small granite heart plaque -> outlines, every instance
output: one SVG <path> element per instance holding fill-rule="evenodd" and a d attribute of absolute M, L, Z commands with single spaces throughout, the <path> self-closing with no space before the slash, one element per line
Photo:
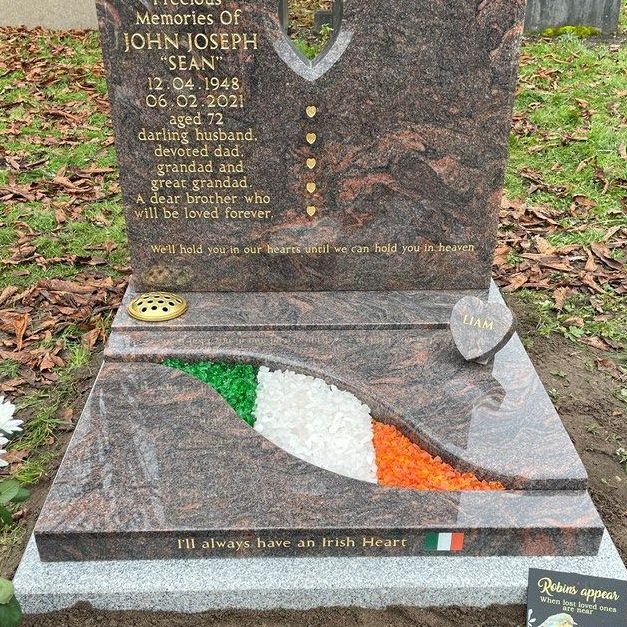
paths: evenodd
<path fill-rule="evenodd" d="M 456 346 L 464 358 L 468 361 L 477 361 L 484 364 L 506 345 L 514 333 L 515 327 L 512 312 L 505 306 L 498 303 L 487 303 L 478 298 L 469 296 L 460 300 L 453 309 L 450 320 L 450 327 Z"/>

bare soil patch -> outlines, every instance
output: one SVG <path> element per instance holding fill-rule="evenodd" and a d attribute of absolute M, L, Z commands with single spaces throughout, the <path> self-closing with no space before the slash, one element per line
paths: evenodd
<path fill-rule="evenodd" d="M 167 614 L 148 614 L 132 612 L 103 614 L 94 612 L 90 608 L 82 607 L 66 612 L 25 620 L 24 627 L 207 627 L 211 626 L 230 627 L 326 627 L 330 626 L 345 627 L 459 627 L 463 625 L 471 627 L 522 627 L 524 623 L 524 608 L 517 606 L 506 606 L 485 609 L 449 608 L 445 610 L 418 610 L 403 608 L 392 608 L 385 610 L 360 610 L 332 609 L 314 610 L 306 612 L 288 611 L 258 612 L 224 612 L 199 614 L 191 616 Z"/>

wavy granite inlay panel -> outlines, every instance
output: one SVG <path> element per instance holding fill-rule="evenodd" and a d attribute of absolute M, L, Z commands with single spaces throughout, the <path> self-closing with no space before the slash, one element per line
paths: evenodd
<path fill-rule="evenodd" d="M 585 489 L 587 476 L 571 442 L 517 337 L 499 354 L 493 368 L 465 362 L 456 350 L 447 330 L 412 329 L 371 331 L 241 331 L 212 333 L 163 331 L 156 334 L 143 331 L 112 334 L 106 355 L 113 360 L 160 362 L 167 358 L 249 362 L 280 369 L 289 369 L 322 378 L 351 392 L 370 406 L 377 419 L 394 424 L 413 440 L 461 469 L 474 472 L 482 478 L 498 479 L 513 488 Z"/>
<path fill-rule="evenodd" d="M 603 529 L 589 497 L 582 491 L 555 495 L 549 492 L 468 495 L 454 492 L 425 492 L 385 488 L 342 477 L 300 461 L 270 443 L 241 420 L 211 388 L 178 371 L 154 364 L 105 363 L 37 524 L 36 535 L 41 556 L 45 561 L 209 556 L 199 552 L 181 552 L 177 545 L 179 538 L 248 538 L 275 536 L 298 538 L 362 534 L 406 539 L 406 546 L 392 549 L 356 550 L 354 554 L 423 554 L 425 530 L 461 530 L 469 534 L 465 554 L 537 553 L 567 550 L 579 554 L 595 551 Z M 267 555 L 298 554 L 294 547 L 267 551 Z M 241 557 L 259 554 L 253 548 L 236 554 Z M 341 554 L 329 547 L 312 554 Z M 565 541 L 575 529 L 575 539 Z"/>
<path fill-rule="evenodd" d="M 483 478 L 498 479 L 509 487 L 523 489 L 581 489 L 587 486 L 587 475 L 571 441 L 517 335 L 488 366 L 465 362 L 455 347 L 448 325 L 452 308 L 458 299 L 470 294 L 486 300 L 505 304 L 494 283 L 489 291 L 368 292 L 252 294 L 184 294 L 190 301 L 190 311 L 178 320 L 150 326 L 131 320 L 123 308 L 119 311 L 106 355 L 113 360 L 159 362 L 170 356 L 185 360 L 224 360 L 249 362 L 316 375 L 354 393 L 371 407 L 376 418 L 397 425 L 408 437 L 462 470 L 473 472 Z M 125 303 L 136 293 L 130 288 Z"/>

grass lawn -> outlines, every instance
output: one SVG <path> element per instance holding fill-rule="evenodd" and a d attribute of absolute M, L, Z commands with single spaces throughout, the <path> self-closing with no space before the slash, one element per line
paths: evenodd
<path fill-rule="evenodd" d="M 2 29 L 0 33 L 0 208 L 0 392 L 15 401 L 26 424 L 23 435 L 9 444 L 9 466 L 4 475 L 17 478 L 24 486 L 33 486 L 45 475 L 58 455 L 55 444 L 60 434 L 71 429 L 76 417 L 71 411 L 79 373 L 103 343 L 129 273 L 124 224 L 99 41 L 97 34 L 59 34 Z M 627 48 L 610 41 L 590 41 L 567 35 L 559 38 L 529 40 L 524 45 L 506 185 L 507 201 L 503 203 L 500 242 L 495 261 L 495 275 L 506 291 L 514 292 L 538 314 L 538 334 L 559 333 L 574 342 L 589 344 L 607 355 L 606 367 L 617 373 L 616 395 L 627 403 L 627 286 L 625 275 L 627 240 Z M 15 508 L 14 524 L 0 531 L 0 577 L 3 573 L 1 553 L 23 539 L 27 526 L 23 505 Z"/>
<path fill-rule="evenodd" d="M 523 283 L 520 295 L 536 305 L 542 314 L 541 334 L 557 331 L 574 338 L 597 337 L 609 340 L 611 348 L 623 349 L 627 337 L 627 305 L 624 266 L 626 260 L 627 194 L 627 50 L 624 46 L 592 43 L 567 35 L 555 41 L 542 39 L 529 42 L 524 46 L 506 184 L 508 198 L 541 209 L 545 219 L 534 214 L 533 222 L 540 225 L 516 224 L 521 210 L 515 203 L 504 212 L 501 231 L 500 263 L 510 278 L 522 271 L 530 273 L 529 283 L 545 280 L 547 289 L 528 290 Z M 549 292 L 559 288 L 570 288 L 565 303 L 558 302 Z M 557 256 L 564 267 L 551 262 Z M 523 257 L 535 253 L 546 258 Z"/>

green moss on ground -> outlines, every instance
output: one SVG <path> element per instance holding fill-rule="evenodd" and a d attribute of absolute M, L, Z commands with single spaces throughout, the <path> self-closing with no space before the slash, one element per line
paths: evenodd
<path fill-rule="evenodd" d="M 601 31 L 597 27 L 580 25 L 578 26 L 565 26 L 553 28 L 548 28 L 541 32 L 543 37 L 553 38 L 562 36 L 569 35 L 581 38 L 587 38 L 600 35 Z"/>
<path fill-rule="evenodd" d="M 235 364 L 207 362 L 188 363 L 176 360 L 165 360 L 164 365 L 180 370 L 192 376 L 209 385 L 221 395 L 240 417 L 246 421 L 249 425 L 253 426 L 255 422 L 253 412 L 256 400 L 257 390 L 257 381 L 258 367 L 246 364 Z"/>

